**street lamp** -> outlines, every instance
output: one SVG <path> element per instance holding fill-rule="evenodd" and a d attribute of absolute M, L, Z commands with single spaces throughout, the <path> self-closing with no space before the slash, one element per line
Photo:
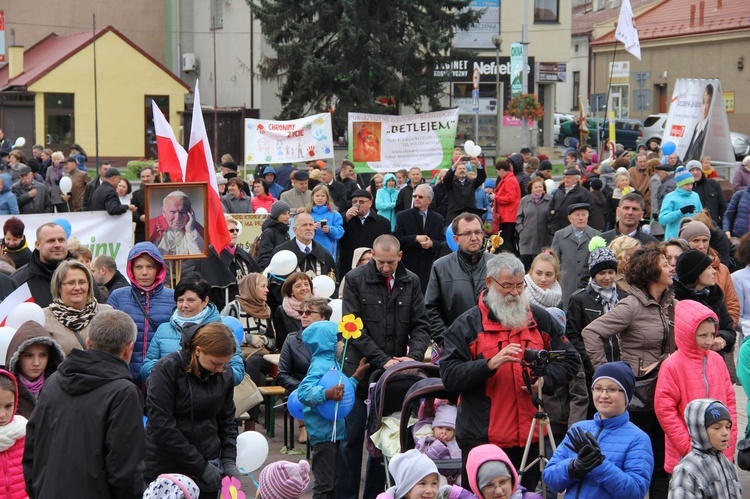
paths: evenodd
<path fill-rule="evenodd" d="M 499 34 L 492 37 L 492 42 L 496 49 L 496 64 L 495 68 L 496 78 L 496 134 L 495 157 L 496 159 L 499 155 L 500 149 L 500 134 L 502 114 L 501 109 L 505 108 L 501 100 L 502 98 L 501 93 L 500 80 L 499 60 L 503 39 Z"/>

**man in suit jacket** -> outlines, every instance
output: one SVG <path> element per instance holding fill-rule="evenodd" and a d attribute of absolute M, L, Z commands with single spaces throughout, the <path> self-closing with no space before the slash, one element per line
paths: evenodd
<path fill-rule="evenodd" d="M 354 249 L 361 247 L 371 247 L 377 237 L 384 234 L 391 234 L 391 225 L 389 220 L 372 210 L 373 198 L 371 193 L 363 189 L 359 189 L 354 191 L 351 197 L 352 205 L 344 214 L 344 234 L 339 242 L 339 272 L 338 279 L 341 280 L 351 268 Z"/>
<path fill-rule="evenodd" d="M 441 242 L 445 240 L 445 236 L 442 230 L 444 222 L 443 217 L 432 210 L 428 209 L 434 197 L 432 187 L 426 184 L 420 184 L 413 190 L 413 208 L 397 213 L 394 235 L 399 241 L 403 254 L 401 260 L 405 267 L 419 277 L 422 293 L 425 293 L 430 276 L 431 267 Z"/>
<path fill-rule="evenodd" d="M 420 167 L 412 167 L 409 171 L 408 176 L 409 180 L 399 191 L 396 203 L 395 210 L 396 213 L 409 209 L 413 206 L 413 194 L 417 186 L 421 185 L 425 182 Z M 406 268 L 410 268 L 407 264 Z"/>
<path fill-rule="evenodd" d="M 92 181 L 87 184 L 84 191 L 82 211 L 91 211 L 90 206 L 94 191 L 104 182 L 104 176 L 106 172 L 111 166 L 109 162 L 105 161 L 100 164 L 97 177 Z"/>
<path fill-rule="evenodd" d="M 560 258 L 562 274 L 561 279 L 563 310 L 567 310 L 570 297 L 576 290 L 585 287 L 585 280 L 589 278 L 588 270 L 589 242 L 593 237 L 602 234 L 597 230 L 587 226 L 588 221 L 590 205 L 585 203 L 578 203 L 567 206 L 568 218 L 570 225 L 559 230 L 554 234 L 552 247 Z"/>
<path fill-rule="evenodd" d="M 321 183 L 327 186 L 331 197 L 338 209 L 339 213 L 345 213 L 350 206 L 350 202 L 347 198 L 347 189 L 343 184 L 334 178 L 334 168 L 328 165 L 320 169 L 321 178 L 320 179 Z"/>

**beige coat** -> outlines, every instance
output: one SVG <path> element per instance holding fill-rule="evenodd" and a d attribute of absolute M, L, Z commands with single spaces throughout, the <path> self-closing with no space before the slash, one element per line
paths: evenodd
<path fill-rule="evenodd" d="M 712 267 L 717 271 L 715 278 L 716 282 L 724 293 L 724 299 L 726 307 L 734 323 L 735 327 L 739 324 L 740 312 L 740 304 L 728 267 L 721 262 L 716 251 L 711 248 L 709 253 L 713 258 Z"/>
<path fill-rule="evenodd" d="M 73 331 L 67 328 L 61 324 L 47 307 L 43 309 L 45 317 L 45 328 L 53 339 L 60 345 L 67 357 L 73 349 L 84 350 Z M 89 335 L 89 325 L 77 332 L 84 344 Z M 108 310 L 113 310 L 111 306 L 104 304 L 98 304 L 97 312 Z"/>
<path fill-rule="evenodd" d="M 633 287 L 630 295 L 618 302 L 614 309 L 591 322 L 582 332 L 585 347 L 595 369 L 609 360 L 604 355 L 603 343 L 617 334 L 619 343 L 621 359 L 628 363 L 636 376 L 643 375 L 639 371 L 640 366 L 647 367 L 659 360 L 662 354 L 662 346 L 665 345 L 664 353 L 669 353 L 675 350 L 674 341 L 674 323 L 673 319 L 674 295 L 672 290 L 664 291 L 659 303 L 639 288 Z"/>

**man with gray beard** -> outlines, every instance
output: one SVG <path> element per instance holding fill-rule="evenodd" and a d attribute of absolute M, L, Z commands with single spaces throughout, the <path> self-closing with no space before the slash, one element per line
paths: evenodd
<path fill-rule="evenodd" d="M 488 289 L 480 295 L 477 305 L 459 317 L 445 332 L 443 356 L 440 363 L 440 373 L 445 388 L 460 395 L 456 425 L 456 437 L 463 456 L 463 483 L 469 483 L 466 474 L 466 459 L 471 449 L 483 444 L 495 444 L 504 450 L 515 467 L 519 468 L 534 415 L 537 411 L 523 378 L 524 365 L 520 364 L 526 350 L 565 350 L 565 359 L 548 363 L 546 377 L 533 380 L 532 389 L 535 393 L 539 383 L 544 395 L 553 395 L 558 387 L 567 386 L 577 373 L 580 366 L 580 359 L 574 347 L 567 339 L 562 328 L 544 309 L 530 304 L 524 294 L 524 266 L 518 258 L 509 253 L 501 253 L 487 261 L 485 282 Z M 521 484 L 530 490 L 534 491 L 539 478 L 539 468 L 535 466 L 522 475 Z M 529 463 L 538 456 L 538 444 L 530 447 Z M 536 430 L 531 441 L 539 441 Z"/>

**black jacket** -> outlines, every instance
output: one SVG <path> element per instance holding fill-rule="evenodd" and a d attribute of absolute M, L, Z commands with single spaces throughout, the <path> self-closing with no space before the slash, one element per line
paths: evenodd
<path fill-rule="evenodd" d="M 289 241 L 290 240 L 289 229 L 289 225 L 280 222 L 269 217 L 262 223 L 262 232 L 260 242 L 260 249 L 257 262 L 261 268 L 265 269 L 269 263 L 276 247 Z"/>
<path fill-rule="evenodd" d="M 90 211 L 106 211 L 110 215 L 120 215 L 128 211 L 128 205 L 123 205 L 120 201 L 119 197 L 114 186 L 104 181 L 101 186 L 94 191 L 90 201 L 89 208 Z"/>
<path fill-rule="evenodd" d="M 459 214 L 470 209 L 476 209 L 476 199 L 475 195 L 476 189 L 483 186 L 487 176 L 486 171 L 483 167 L 477 169 L 477 176 L 474 181 L 466 180 L 462 185 L 455 177 L 455 169 L 452 168 L 448 170 L 443 180 L 447 194 L 448 206 L 446 220 L 446 224 L 451 223 L 453 219 Z"/>
<path fill-rule="evenodd" d="M 140 391 L 133 382 L 128 366 L 122 359 L 98 350 L 74 350 L 47 381 L 26 428 L 26 439 L 23 463 L 27 489 L 30 498 L 59 498 L 82 497 L 137 499 L 143 495 L 143 460 L 145 443 L 142 417 L 143 413 Z"/>
<path fill-rule="evenodd" d="M 301 339 L 302 331 L 299 330 L 288 335 L 280 353 L 277 381 L 279 385 L 285 388 L 288 394 L 296 389 L 301 381 L 306 377 L 308 369 L 310 365 L 312 356 L 308 348 Z"/>
<path fill-rule="evenodd" d="M 718 331 L 718 335 L 726 341 L 726 347 L 720 352 L 725 353 L 732 353 L 736 338 L 736 333 L 734 329 L 733 321 L 726 307 L 724 300 L 724 294 L 720 287 L 716 284 L 708 288 L 708 294 L 700 294 L 693 289 L 688 287 L 675 278 L 674 283 L 675 299 L 680 300 L 694 300 L 704 305 L 712 310 L 717 316 L 719 320 Z"/>
<path fill-rule="evenodd" d="M 701 179 L 694 183 L 693 191 L 699 195 L 703 208 L 709 210 L 714 226 L 721 228 L 723 223 L 723 217 L 728 207 L 728 203 L 720 184 L 715 180 L 706 178 L 705 174 L 702 174 Z"/>
<path fill-rule="evenodd" d="M 0 274 L 0 302 L 13 292 L 17 287 L 15 281 L 8 276 L 4 274 Z"/>
<path fill-rule="evenodd" d="M 412 206 L 412 199 L 414 187 L 412 187 L 410 179 L 399 191 L 396 202 L 395 209 L 396 214 L 404 210 L 410 209 Z M 422 178 L 419 184 L 424 184 L 425 180 Z"/>
<path fill-rule="evenodd" d="M 328 188 L 330 195 L 334 202 L 340 214 L 345 212 L 350 204 L 350 200 L 347 199 L 347 190 L 345 186 L 340 182 L 334 179 L 331 184 L 326 184 L 327 189 Z"/>
<path fill-rule="evenodd" d="M 22 242 L 14 248 L 4 247 L 5 251 L 4 254 L 8 256 L 13 262 L 16 269 L 17 269 L 30 262 L 32 251 L 27 244 L 26 237 L 23 236 Z"/>
<path fill-rule="evenodd" d="M 206 484 L 199 478 L 210 460 L 229 460 L 234 464 L 236 457 L 237 426 L 234 420 L 235 410 L 233 398 L 234 387 L 232 369 L 227 369 L 223 373 L 211 375 L 202 370 L 201 376 L 197 377 L 187 372 L 190 359 L 190 341 L 198 327 L 184 329 L 181 341 L 181 349 L 166 356 L 156 363 L 149 378 L 146 405 L 148 420 L 146 431 L 146 469 L 144 477 L 148 483 L 163 473 L 179 473 L 191 477 L 203 492 L 220 490 L 213 484 Z"/>
<path fill-rule="evenodd" d="M 554 192 L 550 205 L 550 209 L 548 229 L 549 233 L 553 235 L 560 229 L 569 226 L 567 210 L 568 206 L 579 203 L 591 203 L 589 192 L 577 183 L 570 191 L 566 193 L 562 185 Z"/>
<path fill-rule="evenodd" d="M 144 188 L 133 191 L 131 198 L 131 203 L 138 209 L 133 214 L 133 222 L 135 223 L 134 240 L 135 243 L 146 241 L 145 232 L 145 223 L 140 220 L 140 216 L 145 216 L 146 207 L 145 206 L 145 192 Z"/>
<path fill-rule="evenodd" d="M 129 282 L 117 269 L 114 276 L 105 284 L 105 287 L 110 294 L 113 290 L 120 288 L 127 287 L 131 284 Z"/>
<path fill-rule="evenodd" d="M 84 192 L 83 198 L 82 211 L 91 211 L 90 207 L 92 198 L 94 193 L 103 182 L 99 175 L 93 180 L 87 183 Z"/>
<path fill-rule="evenodd" d="M 276 346 L 279 351 L 281 350 L 286 342 L 287 336 L 293 332 L 298 331 L 302 328 L 301 321 L 293 318 L 288 315 L 281 305 L 276 310 L 273 316 L 273 327 L 276 337 Z"/>
<path fill-rule="evenodd" d="M 441 215 L 445 219 L 447 215 L 448 203 L 447 191 L 443 182 L 433 185 L 433 192 L 434 196 L 433 201 L 430 206 L 432 210 Z"/>
<path fill-rule="evenodd" d="M 389 220 L 382 216 L 377 214 L 371 209 L 363 224 L 357 216 L 347 221 L 344 216 L 344 234 L 339 242 L 339 254 L 338 258 L 339 266 L 339 271 L 337 276 L 339 282 L 351 269 L 354 250 L 360 247 L 367 247 L 371 248 L 375 239 L 381 235 L 386 234 L 391 234 L 391 225 Z"/>
<path fill-rule="evenodd" d="M 422 225 L 422 219 L 417 207 L 402 211 L 396 215 L 396 225 L 393 235 L 398 238 L 403 255 L 401 261 L 407 269 L 413 272 L 420 278 L 422 293 L 426 291 L 430 276 L 432 265 L 441 242 L 446 240 L 442 230 L 444 222 L 443 217 L 428 208 L 424 229 Z M 425 249 L 415 240 L 418 235 L 427 235 L 434 242 L 432 247 Z"/>
<path fill-rule="evenodd" d="M 633 237 L 638 240 L 644 245 L 651 243 L 658 243 L 658 241 L 655 237 L 645 233 L 639 227 L 636 233 Z M 615 228 L 601 234 L 601 237 L 604 238 L 607 244 L 611 243 L 614 239 L 622 235 L 619 230 L 619 226 L 615 224 Z"/>
<path fill-rule="evenodd" d="M 372 367 L 371 370 L 383 368 L 384 364 L 394 357 L 408 356 L 420 362 L 424 360 L 424 354 L 430 341 L 428 320 L 418 277 L 399 264 L 395 273 L 395 283 L 389 296 L 385 278 L 379 273 L 374 260 L 367 264 L 351 270 L 347 276 L 342 307 L 343 315 L 352 314 L 362 319 L 364 326 L 361 337 L 350 343 L 344 363 L 344 373 L 350 376 L 354 373 L 361 358 L 365 357 Z M 366 390 L 370 372 L 366 374 L 358 388 L 358 392 L 362 397 Z"/>

